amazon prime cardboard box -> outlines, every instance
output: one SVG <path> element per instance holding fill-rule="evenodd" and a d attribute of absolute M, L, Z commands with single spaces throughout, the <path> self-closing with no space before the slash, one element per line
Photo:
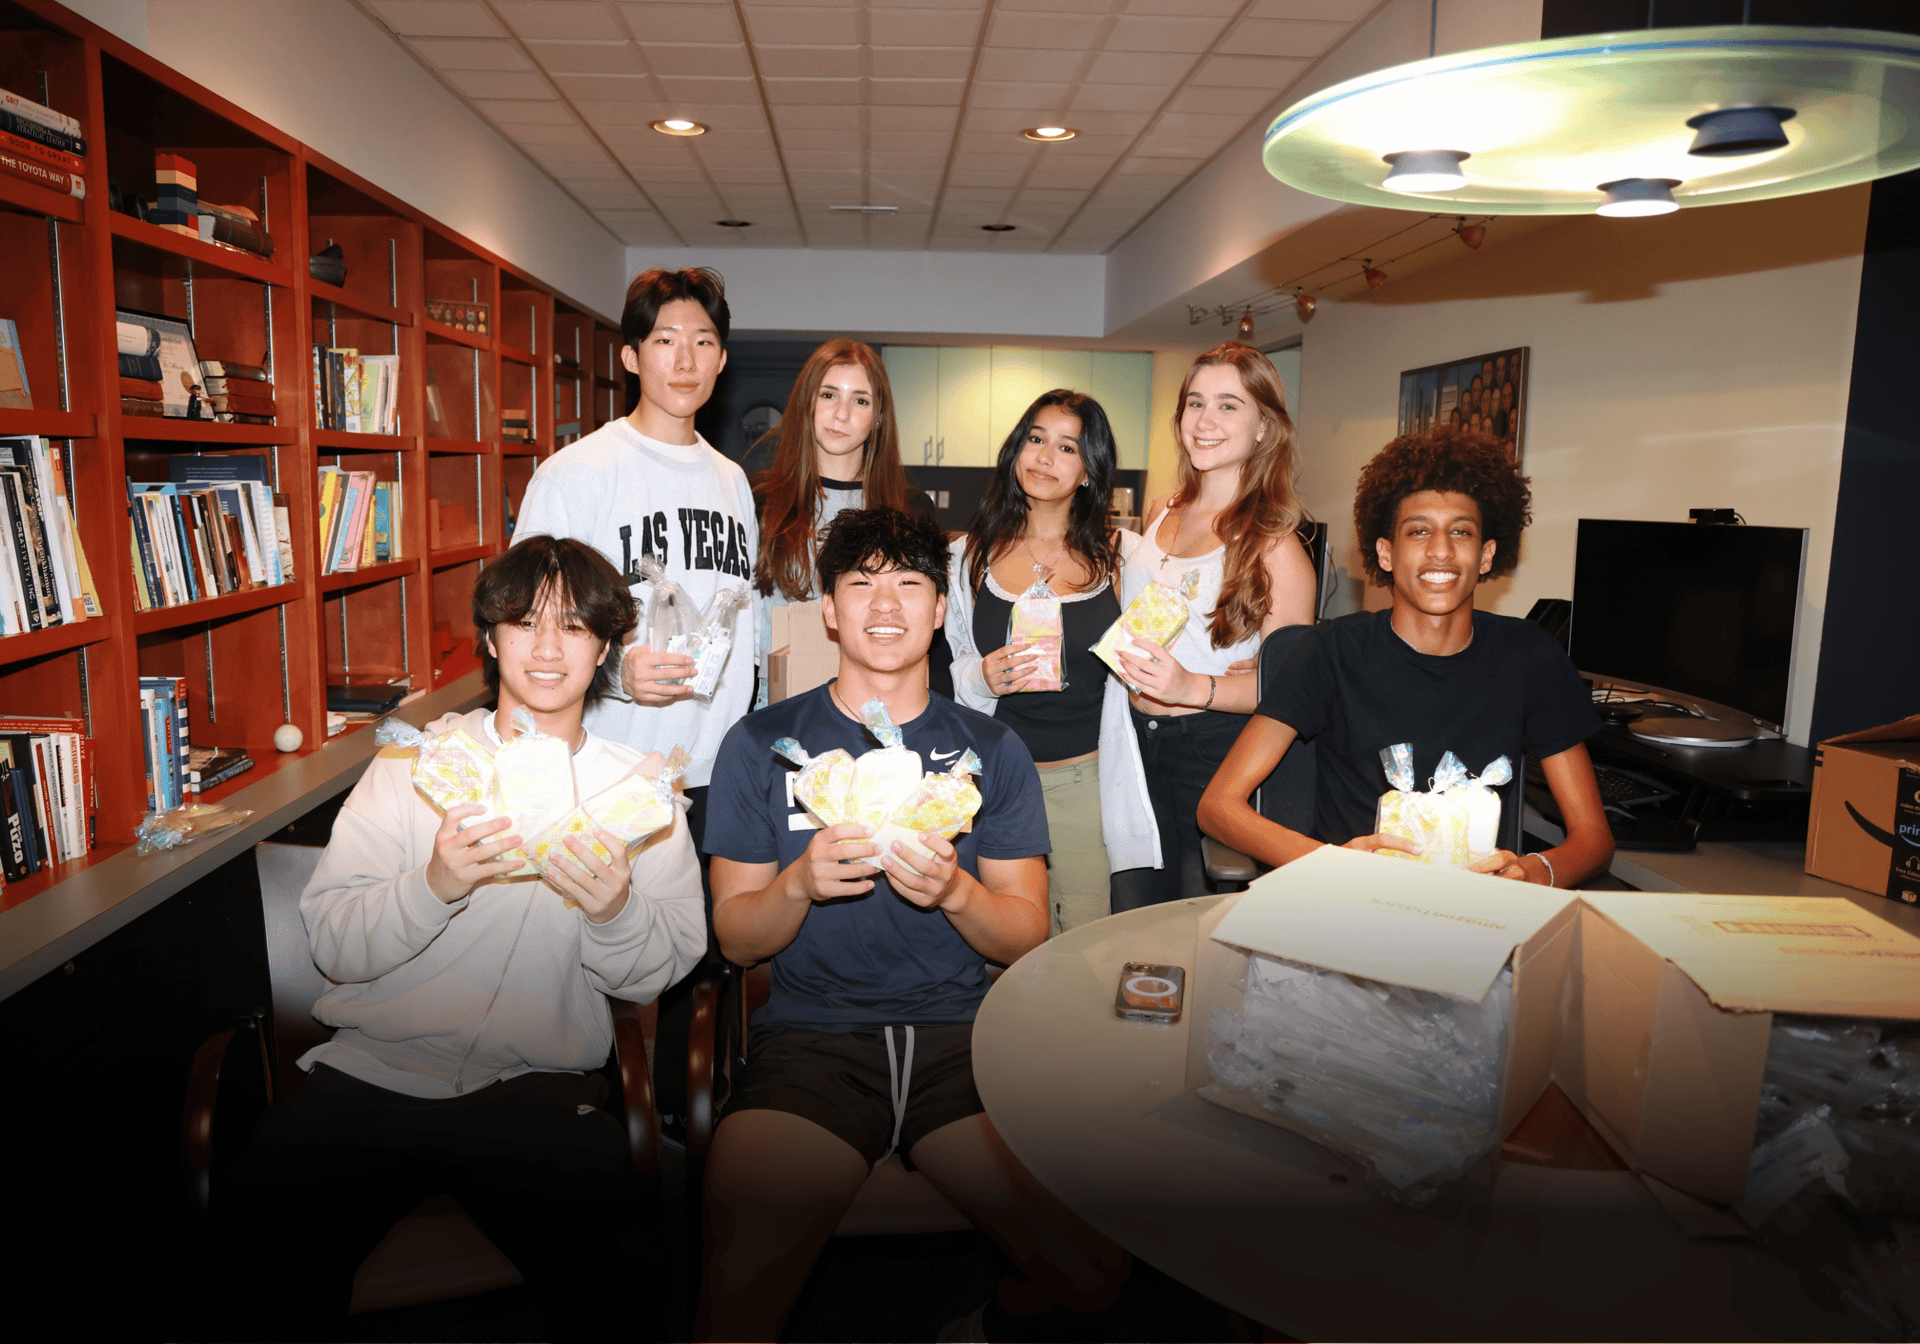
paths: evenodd
<path fill-rule="evenodd" d="M 1911 905 L 1920 905 L 1920 714 L 1899 722 L 1831 738 L 1817 747 L 1805 867 L 1810 874 Z"/>
<path fill-rule="evenodd" d="M 1777 1013 L 1866 1020 L 1920 1019 L 1920 941 L 1844 898 L 1737 896 L 1588 891 L 1580 906 L 1578 986 L 1555 1079 L 1626 1162 L 1676 1188 L 1733 1206 L 1747 1204 L 1757 1122 Z"/>

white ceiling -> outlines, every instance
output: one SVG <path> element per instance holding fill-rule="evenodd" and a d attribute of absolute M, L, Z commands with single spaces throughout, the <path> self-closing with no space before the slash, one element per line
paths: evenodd
<path fill-rule="evenodd" d="M 641 246 L 747 246 L 1104 253 L 1252 122 L 1275 113 L 1302 72 L 1378 6 L 1375 0 L 730 0 L 355 0 L 423 64 L 625 242 Z M 712 127 L 705 136 L 675 139 L 649 129 L 651 120 L 682 116 Z M 1061 123 L 1081 132 L 1069 143 L 1033 144 L 1020 130 Z M 831 214 L 833 205 L 894 205 L 894 216 Z M 717 227 L 726 218 L 752 221 L 746 230 Z"/>

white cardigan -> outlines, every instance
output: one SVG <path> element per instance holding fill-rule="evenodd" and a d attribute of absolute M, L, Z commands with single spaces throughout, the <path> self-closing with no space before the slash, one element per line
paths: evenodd
<path fill-rule="evenodd" d="M 1103 839 L 1111 871 L 1164 866 L 1137 739 L 1132 726 L 1125 687 L 1116 676 L 1106 678 L 1099 734 L 1099 784 Z M 951 542 L 945 630 L 953 656 L 952 675 L 956 696 L 964 705 L 992 716 L 1000 701 L 987 687 L 982 671 L 984 653 L 976 647 L 972 629 L 973 590 L 964 573 L 965 537 Z M 1118 532 L 1123 562 L 1140 542 L 1140 537 L 1130 531 Z"/>

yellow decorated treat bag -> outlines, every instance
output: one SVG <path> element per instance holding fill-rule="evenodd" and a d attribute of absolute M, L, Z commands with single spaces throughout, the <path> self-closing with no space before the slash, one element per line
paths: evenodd
<path fill-rule="evenodd" d="M 1029 672 L 1012 690 L 1016 693 L 1058 691 L 1065 689 L 1063 662 L 1064 621 L 1061 601 L 1042 577 L 1011 603 L 1007 643 L 1026 652 L 1036 653 Z"/>
<path fill-rule="evenodd" d="M 1201 575 L 1198 570 L 1190 570 L 1183 575 L 1177 588 L 1155 581 L 1149 583 L 1128 605 L 1093 647 L 1092 652 L 1111 667 L 1131 689 L 1137 692 L 1139 688 L 1126 679 L 1126 674 L 1115 651 L 1124 647 L 1129 653 L 1135 652 L 1134 638 L 1145 638 L 1166 648 L 1177 638 L 1190 616 L 1189 599 L 1197 590 Z"/>
<path fill-rule="evenodd" d="M 983 765 L 976 753 L 968 748 L 945 773 L 928 773 L 870 839 L 885 855 L 895 839 L 903 842 L 913 851 L 931 857 L 931 853 L 918 841 L 922 833 L 936 833 L 950 841 L 967 828 L 983 801 L 971 777 L 979 774 Z"/>
<path fill-rule="evenodd" d="M 1502 801 L 1494 789 L 1512 779 L 1511 765 L 1503 755 L 1491 763 L 1475 778 L 1451 751 L 1444 754 L 1426 792 L 1415 792 L 1412 744 L 1402 743 L 1379 752 L 1391 789 L 1378 800 L 1375 833 L 1411 839 L 1422 848 L 1419 856 L 1384 849 L 1377 852 L 1426 863 L 1464 868 L 1492 854 L 1497 850 Z"/>
<path fill-rule="evenodd" d="M 794 778 L 793 796 L 823 828 L 853 820 L 849 801 L 855 764 L 855 758 L 844 749 L 836 748 L 818 757 L 809 756 L 796 740 L 782 737 L 772 745 L 774 751 L 802 768 Z"/>

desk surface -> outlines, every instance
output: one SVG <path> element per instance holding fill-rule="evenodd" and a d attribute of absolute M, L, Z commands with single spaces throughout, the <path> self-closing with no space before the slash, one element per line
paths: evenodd
<path fill-rule="evenodd" d="M 361 729 L 332 740 L 221 801 L 254 812 L 245 822 L 175 850 L 139 855 L 132 846 L 91 865 L 16 906 L 0 912 L 0 999 L 11 995 L 213 871 L 356 782 L 377 750 L 372 730 Z M 488 701 L 481 674 L 477 671 L 396 711 L 394 717 L 419 726 L 450 712 L 463 712 Z"/>
<path fill-rule="evenodd" d="M 974 1071 L 980 1094 L 1005 1141 L 1044 1185 L 1127 1249 L 1215 1300 L 1297 1338 L 1583 1338 L 1748 1339 L 1774 1336 L 1846 1338 L 1849 1326 L 1813 1309 L 1776 1265 L 1747 1246 L 1688 1241 L 1637 1178 L 1623 1171 L 1571 1170 L 1501 1163 L 1487 1205 L 1403 1211 L 1364 1190 L 1352 1166 L 1286 1131 L 1210 1105 L 1185 1088 L 1189 1022 L 1160 1026 L 1118 1020 L 1110 1011 L 1120 966 L 1129 959 L 1193 966 L 1197 920 L 1219 897 L 1141 909 L 1076 929 L 1034 950 L 1003 974 L 980 1009 L 974 1033 Z"/>

